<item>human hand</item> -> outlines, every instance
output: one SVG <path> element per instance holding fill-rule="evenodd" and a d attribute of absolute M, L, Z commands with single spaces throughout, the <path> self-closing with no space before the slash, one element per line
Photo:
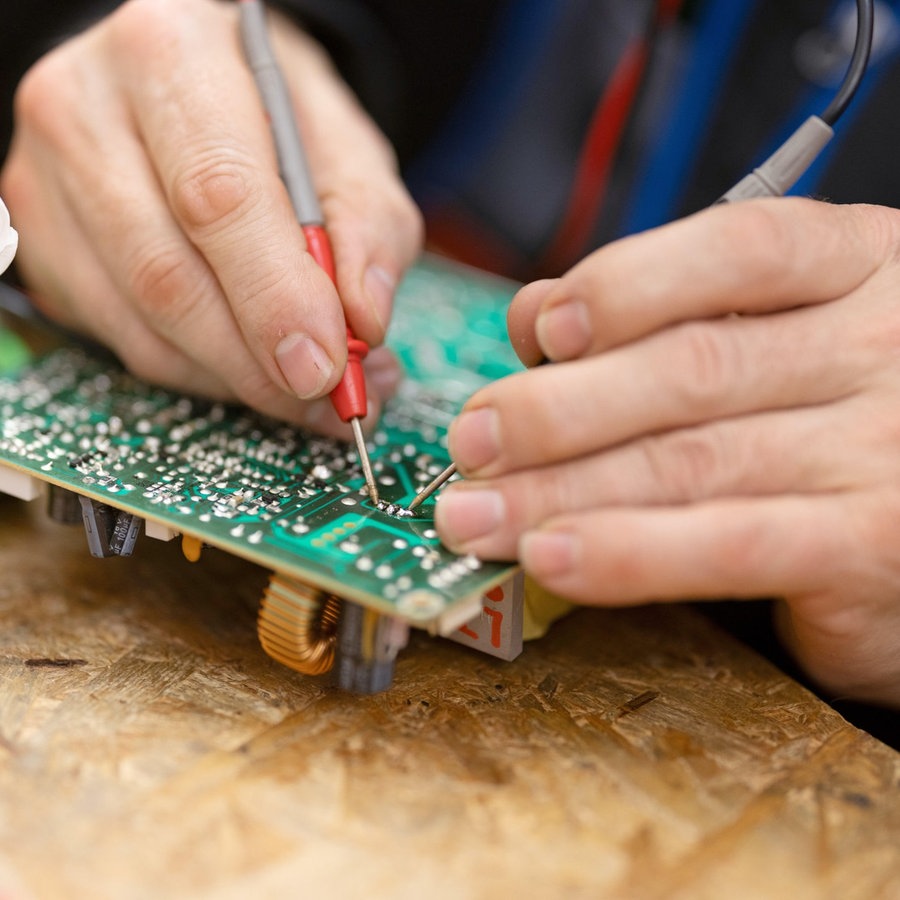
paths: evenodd
<path fill-rule="evenodd" d="M 319 46 L 283 18 L 270 14 L 273 44 L 292 94 L 334 251 L 340 295 L 309 254 L 280 178 L 266 116 L 239 41 L 236 4 L 199 0 L 129 0 L 109 17 L 41 59 L 24 78 L 17 93 L 14 140 L 0 182 L 21 237 L 18 269 L 38 306 L 48 315 L 109 345 L 131 370 L 145 380 L 218 398 L 239 400 L 266 413 L 325 431 L 345 433 L 325 396 L 339 381 L 346 361 L 345 317 L 357 336 L 374 346 L 382 342 L 390 316 L 394 286 L 420 249 L 420 216 L 400 183 L 391 149 L 338 77 Z M 370 421 L 378 415 L 379 399 L 398 380 L 397 362 L 381 347 L 369 354 Z"/>
<path fill-rule="evenodd" d="M 475 393 L 449 431 L 449 450 L 466 480 L 445 489 L 435 509 L 438 532 L 450 547 L 487 558 L 516 559 L 543 586 L 582 603 L 612 605 L 687 598 L 784 597 L 780 625 L 785 639 L 809 674 L 829 690 L 900 707 L 900 306 L 896 299 L 900 276 L 900 212 L 876 206 L 834 206 L 802 199 L 774 199 L 722 206 L 601 248 L 559 279 L 523 287 L 510 308 L 510 337 L 527 365 L 544 356 L 555 363 L 508 377 Z"/>

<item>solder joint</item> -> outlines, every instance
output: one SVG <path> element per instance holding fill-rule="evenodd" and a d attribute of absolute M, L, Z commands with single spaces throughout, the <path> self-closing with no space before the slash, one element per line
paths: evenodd
<path fill-rule="evenodd" d="M 398 504 L 390 503 L 380 498 L 376 504 L 377 509 L 393 517 L 402 518 L 412 517 L 416 514 L 410 509 L 403 507 Z"/>

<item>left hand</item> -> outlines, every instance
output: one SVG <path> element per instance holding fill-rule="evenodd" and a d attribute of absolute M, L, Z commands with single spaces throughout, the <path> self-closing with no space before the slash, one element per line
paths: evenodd
<path fill-rule="evenodd" d="M 368 425 L 376 423 L 380 401 L 391 394 L 400 376 L 397 360 L 381 345 L 390 318 L 395 286 L 421 249 L 421 217 L 402 184 L 392 147 L 366 114 L 321 47 L 287 17 L 267 15 L 333 246 L 339 290 L 311 256 L 279 172 L 267 117 L 238 37 L 238 4 L 206 0 L 127 0 L 91 27 L 54 47 L 31 67 L 16 89 L 14 137 L 0 174 L 0 189 L 21 237 L 16 273 L 36 304 L 47 316 L 108 346 L 137 378 L 173 389 L 246 404 L 270 416 L 346 438 L 351 436 L 326 397 L 342 377 L 347 358 L 347 324 L 374 349 L 365 361 L 369 398 Z"/>
<path fill-rule="evenodd" d="M 446 488 L 437 505 L 436 520 L 440 536 L 452 549 L 494 559 L 517 559 L 545 587 L 578 602 L 609 605 L 672 599 L 784 597 L 784 635 L 809 673 L 825 686 L 864 699 L 900 704 L 900 212 L 875 206 L 834 206 L 810 200 L 778 198 L 717 207 L 599 249 L 560 279 L 526 285 L 513 300 L 509 317 L 511 338 L 526 365 L 545 357 L 554 363 L 492 383 L 472 397 L 450 431 L 450 451 L 466 480 Z"/>

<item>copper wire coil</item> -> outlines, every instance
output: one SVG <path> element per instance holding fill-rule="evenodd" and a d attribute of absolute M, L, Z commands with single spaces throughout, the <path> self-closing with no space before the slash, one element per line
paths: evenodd
<path fill-rule="evenodd" d="M 316 675 L 328 672 L 333 667 L 341 601 L 335 596 L 278 573 L 273 573 L 263 596 L 257 623 L 258 637 L 265 652 L 279 662 L 303 674 Z"/>

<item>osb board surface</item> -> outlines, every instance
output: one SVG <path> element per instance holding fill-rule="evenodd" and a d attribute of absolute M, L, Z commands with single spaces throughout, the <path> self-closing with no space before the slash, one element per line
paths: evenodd
<path fill-rule="evenodd" d="M 266 572 L 214 550 L 190 565 L 175 546 L 142 539 L 132 559 L 95 560 L 87 555 L 83 533 L 45 520 L 38 505 L 0 498 L 0 898 L 141 898 L 388 897 L 859 898 L 900 896 L 900 755 L 842 720 L 836 713 L 687 607 L 576 611 L 511 664 L 418 633 L 399 661 L 394 688 L 372 698 L 339 694 L 323 679 L 304 678 L 269 660 L 257 646 L 254 620 Z"/>

